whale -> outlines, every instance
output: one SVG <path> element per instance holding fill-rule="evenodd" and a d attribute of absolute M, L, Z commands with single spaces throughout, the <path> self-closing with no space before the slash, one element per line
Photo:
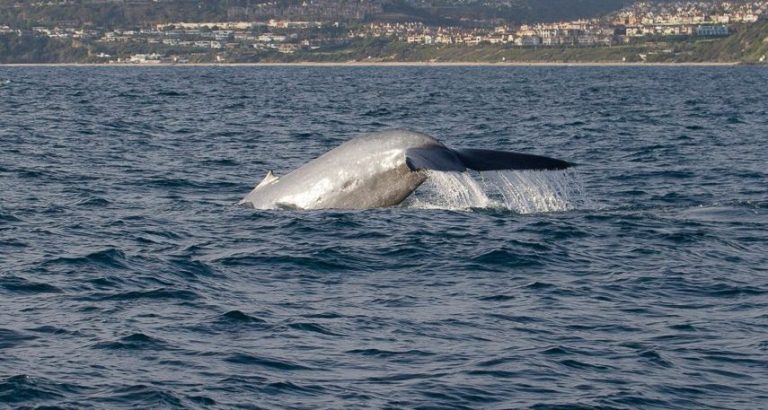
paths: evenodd
<path fill-rule="evenodd" d="M 567 161 L 536 155 L 494 150 L 469 148 L 453 149 L 446 146 L 434 137 L 420 132 L 397 129 L 366 134 L 349 140 L 283 176 L 277 176 L 271 171 L 240 201 L 240 205 L 262 210 L 273 209 L 305 210 L 322 209 L 363 209 L 393 207 L 400 204 L 428 179 L 430 171 L 452 172 L 510 170 L 563 170 L 575 165 Z"/>

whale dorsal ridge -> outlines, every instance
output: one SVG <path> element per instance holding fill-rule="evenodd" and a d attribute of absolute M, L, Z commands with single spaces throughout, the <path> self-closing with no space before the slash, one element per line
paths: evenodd
<path fill-rule="evenodd" d="M 275 176 L 272 170 L 269 170 L 268 172 L 262 181 L 257 185 L 256 184 L 256 188 L 261 187 L 275 182 L 280 178 L 276 176 Z"/>

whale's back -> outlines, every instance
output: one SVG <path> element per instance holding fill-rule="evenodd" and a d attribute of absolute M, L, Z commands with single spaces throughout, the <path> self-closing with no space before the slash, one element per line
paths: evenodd
<path fill-rule="evenodd" d="M 428 135 L 410 131 L 392 130 L 361 136 L 348 141 L 273 182 L 258 186 L 241 201 L 260 209 L 285 208 L 305 209 L 338 208 L 342 209 L 357 208 L 385 207 L 399 204 L 425 180 L 425 174 L 411 170 L 406 163 L 406 150 L 419 147 L 443 147 L 439 141 Z"/>

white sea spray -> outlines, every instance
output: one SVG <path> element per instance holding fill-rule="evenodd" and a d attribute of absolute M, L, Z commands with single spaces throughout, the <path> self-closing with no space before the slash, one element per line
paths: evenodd
<path fill-rule="evenodd" d="M 453 209 L 458 210 L 490 208 L 505 209 L 523 214 L 550 212 L 559 212 L 588 207 L 589 201 L 579 180 L 572 171 L 493 171 L 478 173 L 466 173 L 430 171 L 428 179 L 412 196 L 404 205 L 412 208 Z"/>

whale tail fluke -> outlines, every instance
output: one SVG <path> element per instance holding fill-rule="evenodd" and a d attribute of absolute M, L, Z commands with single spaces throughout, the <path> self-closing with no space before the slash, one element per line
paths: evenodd
<path fill-rule="evenodd" d="M 415 148 L 406 150 L 406 164 L 412 170 L 429 170 L 463 172 L 467 169 L 478 171 L 513 170 L 563 170 L 575 165 L 566 161 L 537 155 L 480 149 L 453 149 L 437 147 Z"/>
<path fill-rule="evenodd" d="M 562 170 L 575 165 L 566 161 L 537 155 L 500 151 L 480 149 L 458 149 L 454 150 L 459 158 L 466 168 L 478 171 L 509 170 Z"/>

